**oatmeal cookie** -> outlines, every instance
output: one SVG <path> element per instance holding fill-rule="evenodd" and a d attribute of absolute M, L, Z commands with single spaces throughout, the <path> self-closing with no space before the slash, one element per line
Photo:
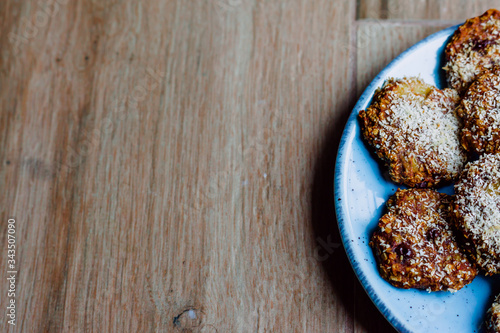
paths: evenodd
<path fill-rule="evenodd" d="M 495 153 L 500 152 L 500 67 L 495 67 L 491 70 L 489 70 L 479 76 L 471 85 L 464 96 L 457 109 L 457 113 L 462 120 L 463 126 L 460 136 L 462 146 L 471 154 Z"/>
<path fill-rule="evenodd" d="M 459 180 L 455 185 L 454 220 L 458 231 L 463 235 L 465 247 L 473 261 L 488 275 L 500 273 L 500 154 L 484 154 L 479 160 L 467 164 Z"/>
<path fill-rule="evenodd" d="M 497 295 L 492 305 L 487 312 L 486 319 L 486 333 L 500 333 L 500 295 Z"/>
<path fill-rule="evenodd" d="M 495 9 L 490 9 L 480 16 L 469 19 L 456 30 L 445 50 L 445 55 L 446 63 L 444 68 L 450 86 L 455 89 L 461 94 L 465 92 L 468 87 L 479 74 L 497 64 L 500 64 L 500 12 Z"/>
<path fill-rule="evenodd" d="M 402 79 L 389 79 L 375 94 L 372 103 L 366 110 L 362 110 L 359 115 L 363 137 L 370 145 L 374 147 L 378 156 L 388 168 L 390 177 L 394 182 L 412 187 L 431 187 L 452 180 L 458 176 L 466 160 L 466 156 L 460 145 L 459 136 L 460 122 L 454 110 L 459 101 L 458 93 L 451 89 L 440 90 L 418 78 L 404 78 Z"/>
<path fill-rule="evenodd" d="M 383 278 L 396 287 L 425 289 L 429 291 L 447 290 L 453 292 L 460 289 L 472 281 L 477 274 L 477 270 L 461 250 L 455 239 L 450 220 L 451 206 L 451 197 L 429 189 L 415 189 L 399 190 L 387 201 L 388 211 L 380 220 L 377 228 L 372 237 L 370 244 L 374 251 L 379 267 L 379 272 Z"/>

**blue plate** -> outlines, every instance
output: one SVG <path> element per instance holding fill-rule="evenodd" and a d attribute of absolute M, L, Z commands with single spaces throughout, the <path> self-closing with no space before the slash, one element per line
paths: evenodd
<path fill-rule="evenodd" d="M 345 127 L 338 151 L 335 172 L 335 207 L 342 240 L 353 269 L 369 296 L 388 321 L 400 332 L 483 332 L 485 314 L 499 288 L 494 288 L 495 278 L 477 277 L 472 283 L 456 293 L 442 292 L 429 293 L 425 291 L 399 289 L 392 286 L 380 277 L 372 251 L 368 244 L 372 233 L 384 211 L 386 201 L 399 187 L 384 177 L 382 170 L 367 146 L 363 143 L 357 116 L 360 111 L 368 107 L 375 91 L 389 77 L 419 76 L 426 82 L 441 88 L 447 87 L 442 68 L 445 44 L 458 26 L 454 26 L 436 33 L 423 40 L 404 52 L 394 60 L 371 82 L 358 101 Z M 452 185 L 438 190 L 449 194 L 453 193 Z"/>

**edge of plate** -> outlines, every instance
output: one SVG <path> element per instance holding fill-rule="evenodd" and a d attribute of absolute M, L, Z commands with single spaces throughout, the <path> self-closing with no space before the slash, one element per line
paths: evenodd
<path fill-rule="evenodd" d="M 379 83 L 380 79 L 386 77 L 388 72 L 407 55 L 422 45 L 442 36 L 447 35 L 456 30 L 460 24 L 446 28 L 428 36 L 404 51 L 394 59 L 374 78 L 363 92 L 353 109 L 347 121 L 341 137 L 336 159 L 334 175 L 334 187 L 335 209 L 337 221 L 343 245 L 348 257 L 350 263 L 359 281 L 372 301 L 378 309 L 394 328 L 400 332 L 410 333 L 412 332 L 406 324 L 397 319 L 382 301 L 374 290 L 368 283 L 366 275 L 360 268 L 358 264 L 355 260 L 352 245 L 348 242 L 349 236 L 345 226 L 346 205 L 344 201 L 338 201 L 337 198 L 340 198 L 346 185 L 345 180 L 346 152 L 347 142 L 353 139 L 350 137 L 354 135 L 354 129 L 356 125 L 357 111 L 367 100 L 372 98 L 373 93 Z"/>

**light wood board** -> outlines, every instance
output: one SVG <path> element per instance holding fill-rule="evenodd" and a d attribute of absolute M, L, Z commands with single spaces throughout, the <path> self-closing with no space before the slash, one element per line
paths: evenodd
<path fill-rule="evenodd" d="M 434 8 L 430 1 L 421 7 L 405 1 L 399 14 L 380 14 L 380 8 L 394 8 L 375 1 L 255 1 L 237 0 L 67 1 L 2 1 L 0 5 L 0 188 L 0 243 L 3 250 L 0 260 L 1 280 L 7 277 L 8 218 L 16 218 L 16 327 L 7 324 L 7 316 L 0 316 L 1 332 L 392 332 L 392 328 L 373 305 L 355 277 L 340 242 L 333 207 L 333 177 L 336 149 L 346 120 L 362 88 L 398 53 L 432 32 L 484 10 L 484 2 L 446 1 Z M 7 282 L 0 285 L 0 307 L 7 307 Z"/>

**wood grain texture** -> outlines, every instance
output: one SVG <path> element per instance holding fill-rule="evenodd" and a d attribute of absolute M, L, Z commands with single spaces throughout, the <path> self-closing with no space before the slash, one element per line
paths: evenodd
<path fill-rule="evenodd" d="M 176 332 L 262 332 L 281 331 L 352 332 L 354 302 L 344 304 L 315 254 L 317 246 L 311 215 L 311 190 L 317 158 L 333 125 L 343 123 L 353 100 L 355 74 L 350 70 L 352 25 L 355 7 L 348 1 L 261 1 L 205 1 L 108 1 L 61 1 L 46 19 L 40 2 L 3 2 L 4 30 L 14 33 L 2 39 L 2 145 L 0 156 L 2 163 L 2 231 L 9 215 L 17 219 L 19 278 L 17 326 L 8 330 L 23 332 Z M 353 273 L 337 271 L 350 289 L 344 299 L 352 297 L 355 287 Z M 1 317 L 2 331 L 7 331 L 6 319 Z M 341 269 L 349 268 L 344 257 Z"/>
<path fill-rule="evenodd" d="M 480 15 L 490 8 L 499 8 L 499 2 L 494 0 L 481 0 L 477 1 L 461 0 L 418 0 L 414 1 L 400 0 L 358 0 L 358 18 L 363 19 L 367 18 L 372 19 L 396 19 L 413 20 L 418 19 L 433 20 L 464 20 L 468 18 Z"/>
<path fill-rule="evenodd" d="M 395 54 L 450 22 L 400 24 L 359 21 L 355 17 L 380 19 L 376 7 L 386 11 L 385 17 L 403 19 L 407 16 L 391 16 L 377 1 L 311 0 L 153 0 L 145 2 L 126 0 L 36 0 L 26 1 L 6 0 L 0 2 L 0 184 L 0 247 L 7 249 L 7 218 L 16 218 L 17 326 L 9 326 L 6 316 L 0 316 L 1 332 L 394 332 L 368 298 L 356 278 L 342 248 L 334 215 L 332 187 L 336 150 L 346 120 L 360 90 Z M 440 9 L 420 17 L 450 20 L 460 20 L 463 12 Z M 0 254 L 0 275 L 4 280 L 7 262 L 6 250 Z M 6 284 L 0 285 L 0 307 L 6 309 Z M 479 10 L 485 2 L 471 4 L 466 7 Z M 416 9 L 410 1 L 403 4 L 409 12 Z M 464 2 L 446 0 L 459 6 Z"/>

